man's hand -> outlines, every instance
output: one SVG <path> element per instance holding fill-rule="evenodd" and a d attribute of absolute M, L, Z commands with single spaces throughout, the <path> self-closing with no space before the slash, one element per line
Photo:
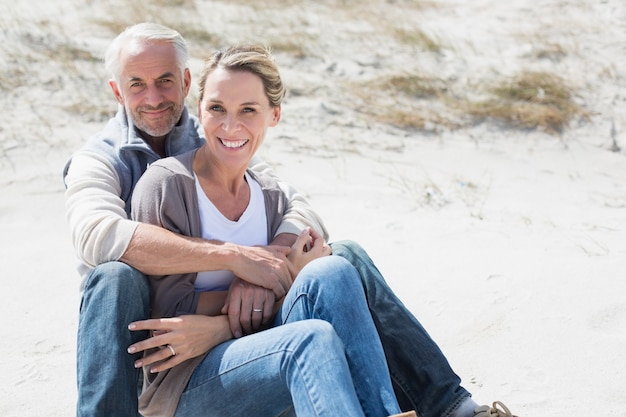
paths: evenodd
<path fill-rule="evenodd" d="M 275 301 L 274 293 L 268 290 L 241 279 L 236 279 L 231 285 L 222 313 L 228 315 L 232 333 L 236 337 L 240 337 L 245 334 L 249 334 L 260 330 L 272 320 L 278 307 Z M 288 255 L 286 259 L 288 268 L 292 277 L 295 278 L 302 268 L 309 262 L 319 257 L 330 255 L 331 249 L 320 235 L 312 229 L 305 229 L 300 235 L 284 234 L 277 236 L 268 248 L 269 249 L 288 244 L 292 247 L 283 249 Z"/>
<path fill-rule="evenodd" d="M 236 278 L 230 286 L 227 297 L 221 312 L 228 315 L 232 333 L 237 338 L 260 330 L 272 320 L 275 314 L 275 297 L 273 292 L 265 288 L 257 286 L 243 280 Z M 269 246 L 281 246 L 289 249 L 295 242 L 298 235 L 287 233 L 283 233 L 276 236 Z"/>
<path fill-rule="evenodd" d="M 271 290 L 274 294 L 276 300 L 282 298 L 290 288 L 295 275 L 292 275 L 286 255 L 290 252 L 289 248 L 278 246 L 257 246 L 253 247 L 239 246 L 239 256 L 237 260 L 233 261 L 230 268 L 234 275 L 245 281 L 258 286 Z"/>
<path fill-rule="evenodd" d="M 238 338 L 245 334 L 250 334 L 262 329 L 266 325 L 271 322 L 274 316 L 275 297 L 273 292 L 264 288 L 249 283 L 240 279 L 236 278 L 231 285 L 223 308 L 221 312 L 228 315 L 231 330 L 235 338 Z"/>
<path fill-rule="evenodd" d="M 157 350 L 134 362 L 136 368 L 152 365 L 150 372 L 155 373 L 172 368 L 186 360 L 204 354 L 217 345 L 233 338 L 232 337 L 227 317 L 223 316 L 210 317 L 202 315 L 189 315 L 172 318 L 153 319 L 134 322 L 129 325 L 130 331 L 152 330 L 153 336 L 130 346 L 127 351 L 132 354 L 142 351 Z"/>

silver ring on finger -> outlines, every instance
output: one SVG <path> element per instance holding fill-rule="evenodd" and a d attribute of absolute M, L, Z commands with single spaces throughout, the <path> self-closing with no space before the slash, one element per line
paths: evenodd
<path fill-rule="evenodd" d="M 172 356 L 176 356 L 176 353 L 174 349 L 171 345 L 168 344 L 167 346 L 169 349 L 172 355 Z"/>
<path fill-rule="evenodd" d="M 262 312 L 263 312 L 263 309 L 261 308 L 253 308 L 252 311 L 257 313 Z"/>

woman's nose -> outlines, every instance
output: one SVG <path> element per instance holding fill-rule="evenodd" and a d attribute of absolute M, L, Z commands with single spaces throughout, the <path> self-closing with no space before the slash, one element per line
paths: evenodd
<path fill-rule="evenodd" d="M 236 131 L 239 127 L 239 122 L 236 116 L 235 116 L 231 114 L 227 114 L 224 118 L 224 119 L 222 123 L 222 128 L 225 132 L 229 132 Z"/>

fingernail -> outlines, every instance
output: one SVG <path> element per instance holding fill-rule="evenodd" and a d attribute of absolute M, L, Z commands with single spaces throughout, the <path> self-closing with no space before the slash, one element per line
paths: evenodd
<path fill-rule="evenodd" d="M 137 349 L 135 348 L 137 347 L 132 346 L 127 349 L 127 350 L 129 354 L 131 354 L 135 353 Z"/>
<path fill-rule="evenodd" d="M 235 331 L 234 337 L 237 338 L 241 338 L 242 336 L 241 332 L 237 331 L 236 333 Z"/>
<path fill-rule="evenodd" d="M 150 371 L 150 373 L 155 374 L 153 373 L 158 373 L 158 370 L 155 368 L 151 368 Z"/>
<path fill-rule="evenodd" d="M 136 325 L 132 323 L 128 325 L 128 329 L 130 330 L 134 330 L 136 327 Z"/>
<path fill-rule="evenodd" d="M 136 361 L 134 364 L 135 368 L 139 368 L 142 367 L 143 363 L 140 361 Z"/>

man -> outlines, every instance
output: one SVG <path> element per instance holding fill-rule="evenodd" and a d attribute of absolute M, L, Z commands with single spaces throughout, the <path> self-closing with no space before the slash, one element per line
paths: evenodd
<path fill-rule="evenodd" d="M 221 269 L 226 259 L 235 266 L 232 271 L 239 279 L 231 287 L 227 309 L 233 333 L 238 337 L 257 329 L 250 322 L 253 301 L 260 297 L 271 303 L 285 294 L 291 283 L 290 265 L 286 256 L 297 235 L 306 227 L 316 230 L 326 239 L 327 234 L 321 221 L 299 194 L 285 184 L 284 188 L 289 198 L 289 209 L 270 247 L 251 247 L 184 237 L 157 227 L 129 220 L 131 197 L 135 184 L 150 164 L 158 159 L 198 148 L 203 142 L 201 126 L 183 104 L 191 83 L 186 43 L 176 31 L 154 24 L 140 24 L 129 28 L 116 38 L 108 49 L 105 60 L 108 71 L 113 75 L 110 85 L 119 105 L 117 114 L 100 133 L 89 140 L 69 161 L 64 172 L 67 214 L 75 247 L 82 264 L 80 269 L 84 279 L 77 343 L 78 416 L 137 416 L 137 372 L 133 365 L 137 357 L 127 353 L 125 348 L 148 336 L 139 332 L 128 332 L 127 324 L 149 318 L 149 293 L 145 275 L 161 275 Z M 472 416 L 509 415 L 488 406 L 478 409 L 439 349 L 419 323 L 392 292 L 366 253 L 353 241 L 332 244 L 333 253 L 348 259 L 360 273 L 370 309 L 384 348 L 397 397 L 403 410 L 416 410 L 420 416 Z M 251 167 L 262 172 L 270 169 L 260 160 Z M 264 322 L 271 318 L 264 312 Z"/>

